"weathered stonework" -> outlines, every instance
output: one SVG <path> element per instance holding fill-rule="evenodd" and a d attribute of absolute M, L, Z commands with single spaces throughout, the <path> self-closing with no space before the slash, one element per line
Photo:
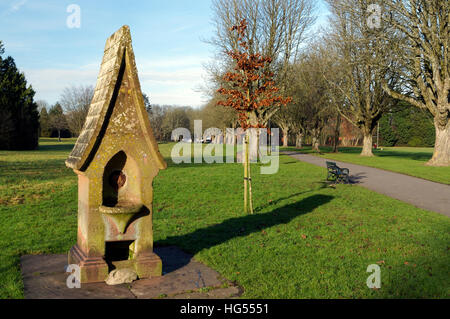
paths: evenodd
<path fill-rule="evenodd" d="M 123 26 L 107 40 L 95 91 L 83 129 L 66 163 L 78 176 L 78 236 L 77 243 L 69 253 L 69 264 L 79 264 L 81 268 L 81 283 L 104 281 L 112 269 L 133 268 L 141 279 L 161 275 L 162 264 L 160 258 L 153 253 L 152 208 L 153 193 L 152 182 L 160 169 L 166 169 L 166 164 L 158 149 L 145 108 L 134 58 L 129 27 Z"/>

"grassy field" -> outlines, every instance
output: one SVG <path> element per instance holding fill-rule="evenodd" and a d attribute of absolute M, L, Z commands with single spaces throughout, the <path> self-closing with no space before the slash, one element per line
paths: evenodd
<path fill-rule="evenodd" d="M 450 291 L 449 265 L 450 261 L 450 218 L 423 210 L 354 185 L 338 185 L 334 190 L 323 182 L 326 176 L 325 169 L 297 161 L 282 155 L 279 173 L 275 175 L 259 175 L 257 164 L 253 165 L 255 215 L 244 215 L 242 210 L 242 164 L 190 164 L 174 165 L 169 158 L 172 144 L 161 144 L 160 149 L 170 166 L 154 180 L 154 233 L 156 246 L 177 245 L 244 288 L 243 298 L 448 298 Z M 42 140 L 40 150 L 27 152 L 0 152 L 0 298 L 23 298 L 23 285 L 20 272 L 20 256 L 24 254 L 66 253 L 76 240 L 77 187 L 75 174 L 64 166 L 64 161 L 73 145 L 73 139 L 60 143 L 48 139 Z M 366 271 L 369 264 L 378 264 L 381 268 L 381 290 L 367 289 L 366 280 L 369 275 Z"/>
<path fill-rule="evenodd" d="M 331 147 L 320 147 L 321 153 L 319 154 L 312 152 L 311 147 L 306 147 L 299 150 L 293 147 L 289 147 L 282 150 L 298 151 L 315 155 L 325 158 L 367 166 L 388 170 L 437 182 L 446 184 L 450 184 L 450 167 L 432 167 L 424 165 L 432 156 L 433 152 L 433 148 L 390 147 L 384 147 L 383 150 L 374 150 L 374 157 L 363 157 L 359 155 L 361 152 L 361 147 L 345 147 L 339 148 L 339 153 L 331 153 Z"/>

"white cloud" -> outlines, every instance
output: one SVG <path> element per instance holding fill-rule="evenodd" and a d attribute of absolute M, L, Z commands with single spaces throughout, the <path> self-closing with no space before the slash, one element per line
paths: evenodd
<path fill-rule="evenodd" d="M 165 57 L 165 58 L 138 60 L 137 62 L 139 75 L 142 89 L 145 93 L 149 94 L 151 102 L 157 104 L 167 104 L 199 106 L 205 103 L 202 93 L 196 90 L 204 84 L 205 72 L 201 64 L 208 59 L 206 56 L 184 56 L 178 57 Z"/>
<path fill-rule="evenodd" d="M 185 25 L 174 29 L 173 31 L 172 29 L 172 33 L 176 33 L 189 29 L 193 27 L 193 25 Z"/>
<path fill-rule="evenodd" d="M 26 4 L 27 0 L 21 0 L 17 1 L 14 1 L 10 7 L 9 12 L 15 12 L 19 10 L 20 10 L 21 7 Z"/>
<path fill-rule="evenodd" d="M 155 71 L 139 72 L 139 76 L 142 89 L 145 93 L 149 94 L 151 102 L 155 104 L 184 105 L 199 106 L 204 103 L 201 93 L 195 91 L 195 89 L 203 83 L 203 70 L 200 68 L 190 68 L 186 69 L 169 71 Z"/>
<path fill-rule="evenodd" d="M 157 104 L 178 105 L 190 105 L 196 107 L 201 105 L 205 102 L 202 97 L 202 93 L 196 91 L 197 88 L 203 84 L 203 77 L 205 72 L 201 66 L 202 58 L 194 57 L 188 57 L 186 58 L 166 58 L 151 60 L 146 60 L 141 63 L 137 63 L 139 76 L 141 84 L 142 91 L 150 96 L 151 103 Z M 90 63 L 75 69 L 63 68 L 29 69 L 25 69 L 24 72 L 29 83 L 31 83 L 36 93 L 35 99 L 42 99 L 54 104 L 59 98 L 64 88 L 73 85 L 95 85 L 100 65 L 99 63 Z"/>
<path fill-rule="evenodd" d="M 202 62 L 209 58 L 206 56 L 176 56 L 172 57 L 167 57 L 151 59 L 148 58 L 144 59 L 135 58 L 139 69 L 162 69 L 183 68 L 187 68 L 195 66 L 200 66 Z"/>
<path fill-rule="evenodd" d="M 64 88 L 73 85 L 95 85 L 98 72 L 98 70 L 92 69 L 25 69 L 24 72 L 27 80 L 36 92 L 35 100 L 42 99 L 54 104 L 59 98 Z"/>

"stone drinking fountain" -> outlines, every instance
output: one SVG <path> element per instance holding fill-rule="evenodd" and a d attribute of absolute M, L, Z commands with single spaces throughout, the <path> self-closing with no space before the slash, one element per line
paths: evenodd
<path fill-rule="evenodd" d="M 162 261 L 153 251 L 153 235 L 152 212 L 153 190 L 152 183 L 159 170 L 166 168 L 166 163 L 159 152 L 146 111 L 136 68 L 129 27 L 123 26 L 107 40 L 93 99 L 82 131 L 66 163 L 78 176 L 78 230 L 77 243 L 69 252 L 69 264 L 79 264 L 81 272 L 81 283 L 99 282 L 105 281 L 112 270 L 126 269 L 134 271 L 140 279 L 162 275 Z"/>

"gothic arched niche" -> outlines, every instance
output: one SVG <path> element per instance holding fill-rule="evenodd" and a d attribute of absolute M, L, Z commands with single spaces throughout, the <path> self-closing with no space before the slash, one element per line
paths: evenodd
<path fill-rule="evenodd" d="M 124 207 L 139 204 L 141 203 L 140 182 L 138 166 L 132 158 L 126 155 L 125 151 L 121 151 L 114 155 L 105 167 L 103 177 L 103 205 L 109 207 Z"/>

